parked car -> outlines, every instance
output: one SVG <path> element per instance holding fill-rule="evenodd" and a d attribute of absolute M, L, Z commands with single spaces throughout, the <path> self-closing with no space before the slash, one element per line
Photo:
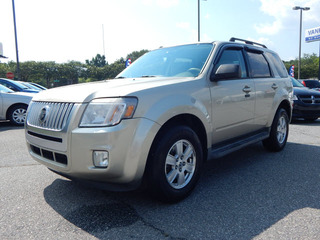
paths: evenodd
<path fill-rule="evenodd" d="M 47 88 L 39 84 L 32 82 L 28 82 L 31 84 L 43 90 L 46 90 Z"/>
<path fill-rule="evenodd" d="M 36 93 L 19 92 L 15 92 L 8 88 L 0 84 L 0 120 L 9 120 L 14 124 L 19 126 L 23 126 L 25 122 L 27 108 L 32 98 Z"/>
<path fill-rule="evenodd" d="M 43 90 L 43 89 L 40 88 L 30 83 L 31 82 L 16 81 L 17 82 L 31 89 L 33 89 L 39 92 Z"/>
<path fill-rule="evenodd" d="M 8 79 L 2 78 L 0 78 L 0 84 L 1 84 L 10 89 L 16 92 L 31 92 L 36 93 L 40 91 L 38 90 L 36 90 L 26 86 L 16 81 Z"/>
<path fill-rule="evenodd" d="M 306 87 L 317 90 L 318 91 L 320 91 L 320 82 L 317 80 L 301 80 L 301 83 Z"/>
<path fill-rule="evenodd" d="M 294 91 L 294 95 L 293 116 L 292 114 L 293 119 L 303 118 L 304 119 L 308 121 L 313 121 L 319 118 L 320 116 L 320 92 L 306 87 L 300 82 L 297 80 L 293 78 L 291 78 L 293 86 Z"/>
<path fill-rule="evenodd" d="M 232 38 L 231 41 L 190 44 L 158 49 L 145 54 L 118 75 L 116 79 L 62 87 L 41 92 L 34 97 L 28 109 L 25 134 L 29 153 L 36 160 L 55 172 L 71 179 L 85 181 L 100 187 L 116 190 L 132 190 L 145 183 L 151 194 L 164 201 L 178 201 L 190 194 L 199 179 L 204 161 L 225 155 L 253 143 L 261 141 L 266 149 L 272 151 L 280 151 L 286 146 L 292 111 L 292 84 L 285 67 L 278 55 L 261 44 L 245 40 Z"/>

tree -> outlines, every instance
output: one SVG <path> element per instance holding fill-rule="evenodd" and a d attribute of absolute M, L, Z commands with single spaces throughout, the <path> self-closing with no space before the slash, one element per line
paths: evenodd
<path fill-rule="evenodd" d="M 319 59 L 315 53 L 311 54 L 304 54 L 304 55 L 301 59 L 301 69 L 300 75 L 301 79 L 316 79 L 318 78 L 319 64 Z M 297 79 L 298 75 L 298 69 L 297 71 L 298 63 L 298 59 L 296 58 L 297 59 L 285 62 L 284 62 L 287 69 L 287 70 L 291 67 L 289 66 L 295 65 L 296 69 L 295 70 L 295 74 L 294 74 Z"/>
<path fill-rule="evenodd" d="M 96 57 L 92 58 L 92 60 L 91 61 L 87 60 L 86 59 L 86 64 L 90 66 L 103 67 L 107 65 L 107 63 L 104 55 L 97 54 Z"/>
<path fill-rule="evenodd" d="M 136 51 L 131 52 L 133 53 L 128 54 L 126 59 L 131 58 L 131 62 L 133 62 L 141 56 L 148 52 L 149 52 L 149 50 L 143 49 L 144 50 Z"/>

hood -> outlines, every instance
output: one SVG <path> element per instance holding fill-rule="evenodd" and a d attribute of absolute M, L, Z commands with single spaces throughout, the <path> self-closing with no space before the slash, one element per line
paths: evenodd
<path fill-rule="evenodd" d="M 117 79 L 94 82 L 80 84 L 70 85 L 62 87 L 58 87 L 37 93 L 33 100 L 36 101 L 61 102 L 68 102 L 79 103 L 88 102 L 95 98 L 110 97 L 131 96 L 135 96 L 138 92 L 146 89 L 160 86 L 173 84 L 185 81 L 189 81 L 194 79 L 193 77 L 189 78 L 176 78 L 153 77 L 151 78 L 139 78 Z"/>
<path fill-rule="evenodd" d="M 38 93 L 36 92 L 14 92 L 9 94 L 13 95 L 22 96 L 27 96 L 32 98 L 33 97 Z"/>
<path fill-rule="evenodd" d="M 306 87 L 293 87 L 294 93 L 296 95 L 311 95 L 320 96 L 320 92 L 313 89 L 310 89 Z"/>

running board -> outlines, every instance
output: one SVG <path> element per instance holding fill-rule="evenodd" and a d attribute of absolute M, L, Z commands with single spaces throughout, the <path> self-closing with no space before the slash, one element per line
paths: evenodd
<path fill-rule="evenodd" d="M 269 137 L 269 131 L 262 131 L 264 132 L 260 132 L 253 135 L 248 136 L 244 138 L 238 139 L 234 141 L 230 142 L 226 142 L 215 145 L 212 146 L 208 153 L 208 159 L 220 158 L 221 157 L 247 146 L 265 139 Z"/>

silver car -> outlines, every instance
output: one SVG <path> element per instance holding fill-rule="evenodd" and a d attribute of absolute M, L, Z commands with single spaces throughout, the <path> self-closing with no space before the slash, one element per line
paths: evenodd
<path fill-rule="evenodd" d="M 0 84 L 0 120 L 10 120 L 14 125 L 23 126 L 25 122 L 28 105 L 35 93 L 17 92 L 15 92 L 8 88 Z"/>

